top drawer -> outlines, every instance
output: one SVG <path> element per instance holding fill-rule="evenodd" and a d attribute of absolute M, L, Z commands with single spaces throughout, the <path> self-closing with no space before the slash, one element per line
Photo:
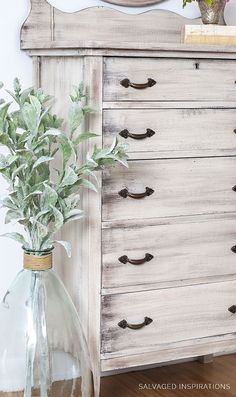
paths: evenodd
<path fill-rule="evenodd" d="M 160 59 L 138 58 L 105 58 L 104 73 L 104 101 L 111 101 L 191 101 L 236 101 L 236 72 L 235 70 L 236 62 L 231 60 L 207 60 L 185 59 Z"/>

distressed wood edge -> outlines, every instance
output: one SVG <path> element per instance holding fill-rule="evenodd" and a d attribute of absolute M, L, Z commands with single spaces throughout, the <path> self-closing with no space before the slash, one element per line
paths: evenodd
<path fill-rule="evenodd" d="M 37 88 L 41 87 L 41 57 L 37 56 L 33 56 L 32 58 L 33 68 L 33 83 Z"/>
<path fill-rule="evenodd" d="M 30 3 L 30 8 L 29 12 L 22 25 L 20 31 L 20 38 L 21 48 L 22 50 L 24 46 L 22 45 L 23 41 L 22 38 L 24 35 L 24 29 L 28 29 L 28 24 L 32 21 L 33 21 L 34 14 L 36 11 L 36 6 L 38 6 L 39 0 L 31 0 Z M 47 11 L 50 16 L 50 19 L 54 19 L 52 17 L 54 14 L 54 7 L 49 4 L 46 0 L 40 0 L 41 3 L 43 8 L 42 11 Z M 53 35 L 51 31 L 51 25 L 50 23 L 49 30 L 51 34 L 51 39 Z"/>
<path fill-rule="evenodd" d="M 212 363 L 214 359 L 214 355 L 212 354 L 208 354 L 204 355 L 198 358 L 198 361 L 203 364 L 205 364 Z"/>
<path fill-rule="evenodd" d="M 142 228 L 147 226 L 151 227 L 152 226 L 156 226 L 172 224 L 196 223 L 202 222 L 215 221 L 228 219 L 232 220 L 232 217 L 236 217 L 236 211 L 230 212 L 219 213 L 219 212 L 214 213 L 191 215 L 183 215 L 175 216 L 159 217 L 143 219 L 142 218 L 138 219 L 119 220 L 103 221 L 102 224 L 102 229 L 120 229 L 128 228 L 126 229 L 133 228 Z"/>
<path fill-rule="evenodd" d="M 87 13 L 91 13 L 91 20 L 96 16 L 96 12 L 103 13 L 109 12 L 115 15 L 122 15 L 123 21 L 132 19 L 135 21 L 144 19 L 148 15 L 157 15 L 157 26 L 158 24 L 158 18 L 164 15 L 180 21 L 181 24 L 186 25 L 189 19 L 172 11 L 164 10 L 151 10 L 145 11 L 139 14 L 129 14 L 123 11 L 106 7 L 102 7 L 98 6 L 94 7 L 89 7 L 82 10 L 69 13 L 68 12 L 64 12 L 52 6 L 45 0 L 40 0 L 42 9 L 40 13 L 36 11 L 36 7 L 40 7 L 37 1 L 31 0 L 31 8 L 28 16 L 25 20 L 21 28 L 21 49 L 23 50 L 41 48 L 110 48 L 116 48 L 116 44 L 120 48 L 124 48 L 114 41 L 113 41 L 111 46 L 107 40 L 88 43 L 68 41 L 63 43 L 63 41 L 56 42 L 54 39 L 54 33 L 55 23 L 54 18 L 55 14 L 58 16 L 63 16 L 64 19 L 69 18 L 72 16 L 77 18 L 76 23 L 79 29 L 80 18 Z M 45 14 L 50 16 L 50 21 L 47 28 L 46 35 L 48 39 L 43 41 L 31 40 L 25 39 L 25 31 L 31 30 L 35 30 L 40 32 L 42 29 L 41 23 L 45 23 L 44 16 Z M 134 48 L 138 47 L 136 43 L 128 42 L 126 48 Z M 201 19 L 199 18 L 192 19 L 194 25 L 195 24 L 200 23 Z M 149 49 L 150 42 L 145 44 L 144 48 Z M 181 30 L 180 32 L 180 42 L 181 40 Z M 101 18 L 101 14 L 97 15 Z M 30 27 L 31 24 L 33 28 Z"/>
<path fill-rule="evenodd" d="M 83 245 L 82 243 L 84 266 L 88 267 L 88 297 L 89 301 L 88 314 L 88 341 L 92 368 L 94 380 L 95 393 L 95 397 L 99 397 L 100 387 L 100 375 L 101 369 L 100 365 L 101 327 L 101 282 L 101 260 L 102 262 L 101 251 L 102 240 L 101 233 L 101 192 L 96 193 L 88 189 L 84 194 L 83 203 L 83 207 L 87 215 L 85 220 L 85 224 L 83 236 Z M 90 115 L 86 127 L 88 130 L 95 131 L 100 135 L 94 139 L 86 142 L 84 149 L 84 154 L 91 151 L 94 144 L 102 147 L 102 89 L 103 61 L 102 57 L 84 57 L 84 64 L 85 85 L 89 104 L 96 104 L 97 112 Z M 98 184 L 101 185 L 101 174 L 98 174 Z"/>
<path fill-rule="evenodd" d="M 219 276 L 205 277 L 193 279 L 184 279 L 180 281 L 164 282 L 149 284 L 151 283 L 129 286 L 131 285 L 125 286 L 119 285 L 115 287 L 102 288 L 102 296 L 112 295 L 141 292 L 157 290 L 171 288 L 178 288 L 190 286 L 195 286 L 203 284 L 208 284 L 206 285 L 222 282 L 232 281 L 236 280 L 236 274 L 231 274 L 233 275 Z"/>
<path fill-rule="evenodd" d="M 182 343 L 175 345 L 163 346 L 162 350 L 157 350 L 150 352 L 146 352 L 138 354 L 129 355 L 118 357 L 114 357 L 102 356 L 101 364 L 101 368 L 104 372 L 148 365 L 170 362 L 174 360 L 177 360 L 200 357 L 208 355 L 219 354 L 219 348 L 222 354 L 236 353 L 236 336 L 231 334 L 227 335 L 223 335 L 219 337 L 204 338 L 195 340 L 187 341 L 187 345 Z"/>

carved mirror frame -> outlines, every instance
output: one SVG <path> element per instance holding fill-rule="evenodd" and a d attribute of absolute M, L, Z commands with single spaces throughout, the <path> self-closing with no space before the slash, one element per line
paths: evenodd
<path fill-rule="evenodd" d="M 104 2 L 117 5 L 133 7 L 140 7 L 153 5 L 165 1 L 163 0 L 103 0 Z"/>

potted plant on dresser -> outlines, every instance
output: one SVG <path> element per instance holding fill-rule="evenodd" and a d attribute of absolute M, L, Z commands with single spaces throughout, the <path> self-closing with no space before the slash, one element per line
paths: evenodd
<path fill-rule="evenodd" d="M 23 246 L 24 256 L 24 269 L 17 276 L 15 281 L 6 294 L 0 307 L 0 396 L 7 396 L 16 391 L 18 396 L 30 397 L 34 395 L 45 397 L 51 395 L 67 397 L 80 394 L 81 388 L 83 397 L 93 397 L 93 387 L 87 347 L 80 322 L 73 304 L 62 283 L 52 268 L 52 252 L 54 244 L 58 242 L 71 254 L 70 244 L 65 241 L 55 241 L 55 235 L 64 224 L 81 218 L 84 214 L 78 206 L 80 200 L 79 191 L 83 188 L 97 190 L 91 179 L 96 181 L 96 171 L 114 165 L 117 161 L 127 166 L 126 146 L 115 139 L 111 147 L 99 148 L 95 145 L 83 164 L 79 156 L 79 148 L 82 142 L 94 137 L 94 133 L 77 133 L 86 114 L 93 110 L 85 105 L 83 85 L 76 89 L 71 97 L 68 125 L 68 135 L 61 131 L 62 120 L 50 113 L 50 98 L 40 89 L 30 88 L 23 91 L 17 78 L 14 83 L 14 92 L 10 93 L 18 110 L 10 111 L 11 102 L 5 103 L 2 99 L 0 109 L 0 142 L 6 152 L 0 156 L 0 172 L 9 186 L 9 193 L 2 201 L 2 206 L 7 209 L 5 221 L 9 223 L 13 221 L 21 225 L 23 232 L 8 233 L 4 236 L 15 239 Z M 82 374 L 82 386 L 80 380 Z"/>
<path fill-rule="evenodd" d="M 218 24 L 223 11 L 225 5 L 227 1 L 228 0 L 197 0 L 199 8 L 200 8 L 202 21 L 205 24 Z M 184 7 L 189 3 L 190 3 L 195 0 L 183 0 L 183 7 Z"/>

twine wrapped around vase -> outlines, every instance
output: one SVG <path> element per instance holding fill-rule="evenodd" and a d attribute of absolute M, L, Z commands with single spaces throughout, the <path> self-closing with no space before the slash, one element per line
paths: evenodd
<path fill-rule="evenodd" d="M 48 253 L 50 254 L 40 256 L 34 255 L 29 254 L 25 252 L 24 255 L 24 269 L 36 271 L 43 271 L 48 270 L 52 268 L 52 253 Z"/>

